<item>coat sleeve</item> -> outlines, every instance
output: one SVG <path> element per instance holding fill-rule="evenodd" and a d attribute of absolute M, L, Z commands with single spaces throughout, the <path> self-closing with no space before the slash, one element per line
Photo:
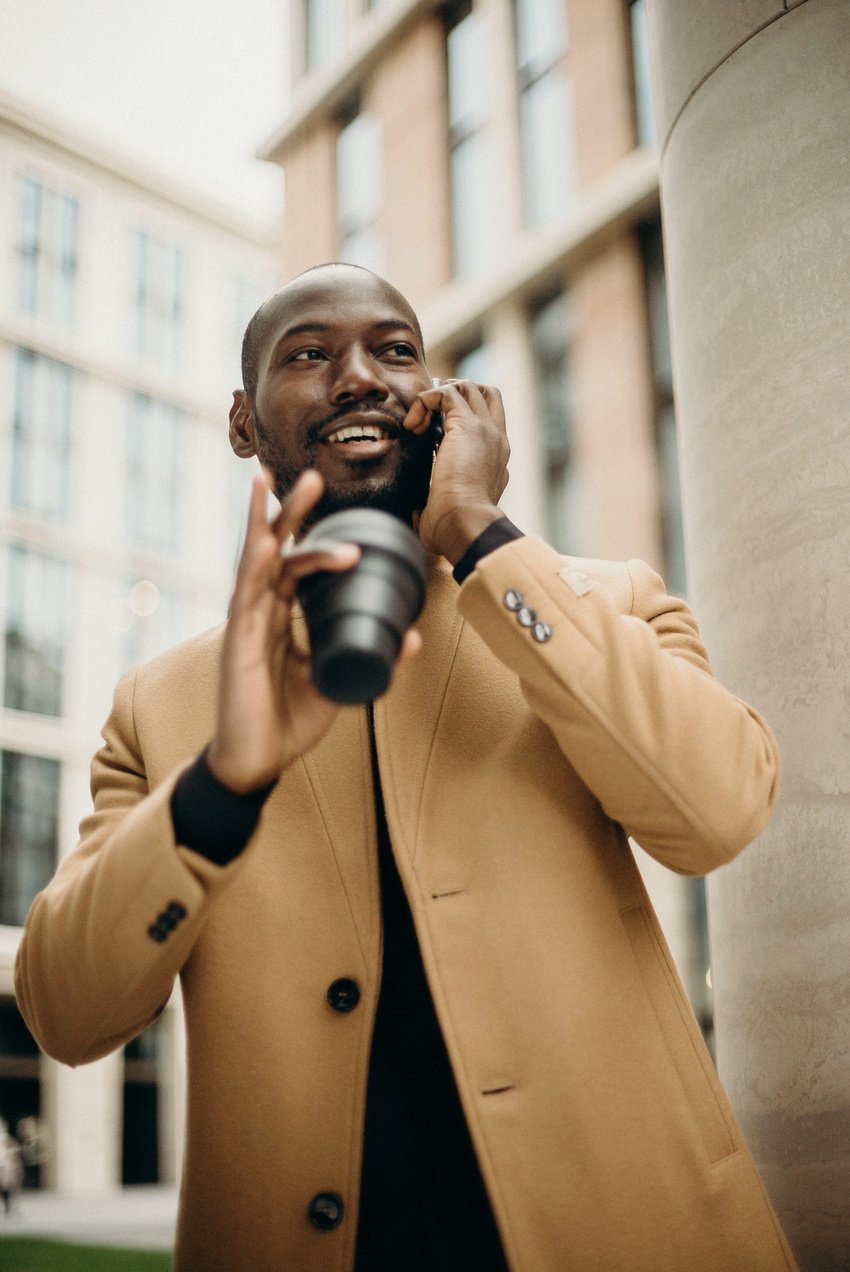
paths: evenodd
<path fill-rule="evenodd" d="M 721 686 L 713 676 L 694 619 L 684 602 L 667 595 L 660 577 L 642 562 L 580 567 L 535 538 L 526 538 L 484 557 L 461 589 L 458 608 L 495 655 L 518 675 L 528 705 L 550 727 L 566 757 L 609 816 L 660 862 L 684 874 L 703 874 L 733 858 L 765 826 L 777 794 L 780 756 L 773 736 L 757 712 Z M 517 605 L 516 593 L 541 627 L 509 605 Z"/>
<path fill-rule="evenodd" d="M 176 844 L 169 800 L 183 767 L 150 792 L 135 728 L 133 708 L 136 673 L 130 672 L 117 686 L 112 712 L 103 731 L 104 744 L 92 761 L 93 812 L 81 823 L 79 845 L 63 861 L 51 882 L 34 900 L 27 918 L 15 968 L 16 995 L 24 1018 L 44 1052 L 71 1066 L 99 1058 L 135 1036 L 161 1012 L 199 931 L 207 898 L 221 886 L 236 867 L 220 868 Z"/>

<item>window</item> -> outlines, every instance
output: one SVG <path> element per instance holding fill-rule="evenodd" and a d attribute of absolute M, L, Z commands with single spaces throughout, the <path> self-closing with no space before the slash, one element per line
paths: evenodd
<path fill-rule="evenodd" d="M 159 1162 L 159 1117 L 160 1111 L 159 1088 L 159 1065 L 164 1048 L 163 1041 L 164 1021 L 158 1019 L 124 1047 L 124 1056 L 122 1186 L 158 1183 L 160 1179 Z"/>
<path fill-rule="evenodd" d="M 575 202 L 578 188 L 574 117 L 571 85 L 562 64 L 568 42 L 565 0 L 516 0 L 515 11 L 516 49 L 525 213 L 526 223 L 533 228 L 543 228 L 562 220 Z"/>
<path fill-rule="evenodd" d="M 488 86 L 490 81 L 490 69 L 487 65 L 486 33 L 480 16 L 468 3 L 452 6 L 447 15 L 447 58 L 450 188 L 453 265 L 457 277 L 480 277 L 485 273 L 491 258 L 490 205 L 493 193 L 488 181 L 490 167 L 484 126 L 489 112 Z"/>
<path fill-rule="evenodd" d="M 68 366 L 19 347 L 16 357 L 16 369 L 12 456 L 12 506 L 16 509 L 59 520 L 67 515 L 72 372 Z"/>
<path fill-rule="evenodd" d="M 57 856 L 59 781 L 59 764 L 55 760 L 9 751 L 0 752 L 0 923 L 21 927 L 33 898 L 47 883 L 54 872 Z"/>
<path fill-rule="evenodd" d="M 485 384 L 494 384 L 499 379 L 495 372 L 491 346 L 482 340 L 477 342 L 457 358 L 455 366 L 455 377 L 462 379 L 466 379 Z"/>
<path fill-rule="evenodd" d="M 383 179 L 380 124 L 377 119 L 359 111 L 359 104 L 353 104 L 338 133 L 336 149 L 336 181 L 337 223 L 340 259 L 381 272 L 384 267 L 383 241 L 375 223 L 381 208 Z"/>
<path fill-rule="evenodd" d="M 342 26 L 338 0 L 304 0 L 305 61 L 307 71 L 316 70 L 328 63 L 341 49 Z"/>
<path fill-rule="evenodd" d="M 137 354 L 150 363 L 162 368 L 173 368 L 177 365 L 178 342 L 181 314 L 181 298 L 183 263 L 182 253 L 178 247 L 159 241 L 144 230 L 135 232 L 136 280 L 135 310 L 136 314 L 135 346 Z"/>
<path fill-rule="evenodd" d="M 227 319 L 229 326 L 228 347 L 237 350 L 241 349 L 244 332 L 249 321 L 256 311 L 276 288 L 273 282 L 260 280 L 258 277 L 236 276 L 231 281 Z"/>
<path fill-rule="evenodd" d="M 637 142 L 642 145 L 651 145 L 657 142 L 657 133 L 652 92 L 646 8 L 646 0 L 633 0 L 630 7 L 632 62 Z"/>
<path fill-rule="evenodd" d="M 655 403 L 656 439 L 660 479 L 662 532 L 665 555 L 665 582 L 675 594 L 685 594 L 687 585 L 679 475 L 677 435 L 674 405 L 663 246 L 660 222 L 654 222 L 641 227 L 640 237 L 646 280 Z"/>
<path fill-rule="evenodd" d="M 173 406 L 136 392 L 131 397 L 128 445 L 127 511 L 129 536 L 136 546 L 159 551 L 171 550 L 176 546 L 177 536 L 178 460 L 184 415 Z"/>
<path fill-rule="evenodd" d="M 185 639 L 191 634 L 191 616 L 190 607 L 183 595 L 168 587 L 156 584 L 152 579 L 127 580 L 124 587 L 126 626 L 125 666 L 131 666 L 148 660 Z"/>
<path fill-rule="evenodd" d="M 544 467 L 545 513 L 547 540 L 561 552 L 576 554 L 581 550 L 581 520 L 573 450 L 574 423 L 568 357 L 572 320 L 566 296 L 560 293 L 535 305 L 530 315 L 529 333 L 537 390 L 537 409 Z"/>
<path fill-rule="evenodd" d="M 3 702 L 5 707 L 54 716 L 61 714 L 66 602 L 66 569 L 63 562 L 37 551 L 13 544 L 8 550 L 8 592 L 6 612 L 4 692 Z"/>
<path fill-rule="evenodd" d="M 47 1156 L 48 1140 L 46 1127 L 39 1117 L 41 1107 L 40 1090 L 40 1058 L 38 1046 L 26 1025 L 12 997 L 0 997 L 0 1115 L 21 1144 L 24 1168 L 24 1188 L 38 1187 L 40 1183 L 40 1169 Z"/>
<path fill-rule="evenodd" d="M 18 177 L 17 310 L 22 314 L 44 318 L 66 329 L 72 324 L 77 266 L 77 248 L 79 205 L 75 198 L 52 191 L 32 177 Z"/>

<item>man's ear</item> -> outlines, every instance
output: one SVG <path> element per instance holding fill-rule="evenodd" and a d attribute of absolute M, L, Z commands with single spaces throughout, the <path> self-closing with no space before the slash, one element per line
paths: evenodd
<path fill-rule="evenodd" d="M 255 437 L 254 412 L 250 397 L 243 388 L 233 392 L 233 401 L 229 414 L 229 436 L 231 447 L 236 455 L 243 458 L 250 458 L 257 454 Z"/>

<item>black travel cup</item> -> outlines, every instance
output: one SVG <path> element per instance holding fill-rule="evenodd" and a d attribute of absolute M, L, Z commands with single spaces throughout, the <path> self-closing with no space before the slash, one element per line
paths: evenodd
<path fill-rule="evenodd" d="M 325 697 L 343 704 L 367 704 L 387 690 L 403 636 L 419 614 L 424 604 L 427 556 L 416 534 L 397 517 L 371 508 L 354 508 L 334 513 L 316 524 L 301 541 L 301 547 L 316 542 L 354 543 L 361 547 L 361 558 L 353 569 L 340 573 L 323 571 L 301 579 L 297 591 L 305 614 L 310 638 L 313 683 Z"/>

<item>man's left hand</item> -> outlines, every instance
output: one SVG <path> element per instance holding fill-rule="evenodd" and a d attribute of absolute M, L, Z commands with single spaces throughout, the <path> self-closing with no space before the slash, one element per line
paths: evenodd
<path fill-rule="evenodd" d="M 496 388 L 467 380 L 448 380 L 419 394 L 408 411 L 404 427 L 417 434 L 427 432 L 434 411 L 442 411 L 444 436 L 436 454 L 428 499 L 419 519 L 418 532 L 424 548 L 456 564 L 474 539 L 503 514 L 496 505 L 508 482 L 507 464 L 510 452 L 501 395 Z"/>

